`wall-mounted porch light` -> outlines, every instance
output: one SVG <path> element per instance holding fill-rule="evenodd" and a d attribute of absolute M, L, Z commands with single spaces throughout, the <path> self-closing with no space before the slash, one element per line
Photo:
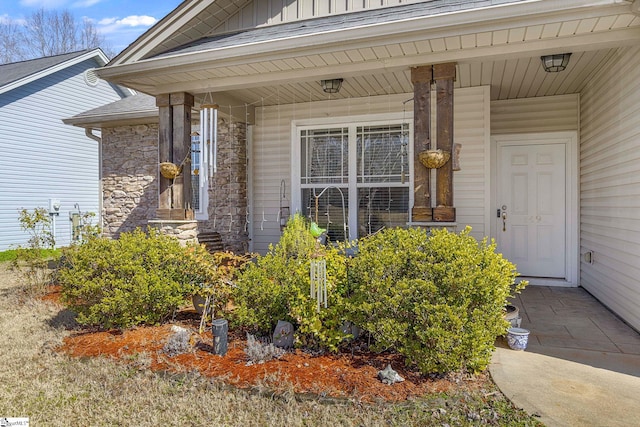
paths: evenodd
<path fill-rule="evenodd" d="M 340 90 L 343 80 L 342 78 L 337 78 L 339 79 L 335 79 L 321 80 L 321 84 L 322 88 L 325 93 L 336 93 Z"/>
<path fill-rule="evenodd" d="M 546 72 L 559 72 L 565 70 L 568 64 L 571 54 L 572 53 L 565 53 L 561 54 L 558 54 L 541 56 L 542 66 Z"/>

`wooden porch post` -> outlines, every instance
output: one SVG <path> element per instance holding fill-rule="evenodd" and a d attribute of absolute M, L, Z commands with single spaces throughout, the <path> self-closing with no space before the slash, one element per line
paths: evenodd
<path fill-rule="evenodd" d="M 430 194 L 430 171 L 423 166 L 419 159 L 419 153 L 426 150 L 430 149 L 430 129 L 431 111 L 430 106 L 431 98 L 432 66 L 423 66 L 411 68 L 411 79 L 414 86 L 414 206 L 412 210 L 412 221 L 416 222 L 425 221 L 427 222 L 432 220 L 432 214 Z"/>
<path fill-rule="evenodd" d="M 191 219 L 192 214 L 191 207 L 191 183 L 190 150 L 191 140 L 190 136 L 191 120 L 191 109 L 195 103 L 192 95 L 188 93 L 176 93 L 156 96 L 156 104 L 159 108 L 159 133 L 158 137 L 160 162 L 170 162 L 182 167 L 181 173 L 174 180 L 166 178 L 159 174 L 159 208 L 157 212 L 158 219 L 171 219 L 178 220 Z"/>
<path fill-rule="evenodd" d="M 172 195 L 172 199 L 173 209 L 178 209 L 182 211 L 188 210 L 191 211 L 192 196 L 191 185 L 191 161 L 190 157 L 191 139 L 190 135 L 191 131 L 191 109 L 194 104 L 194 98 L 192 94 L 182 92 L 169 95 L 172 110 L 173 126 L 173 155 L 174 163 L 182 167 L 181 173 L 174 179 Z M 181 219 L 192 219 L 185 217 Z"/>
<path fill-rule="evenodd" d="M 437 148 L 449 153 L 453 155 L 453 121 L 454 117 L 453 112 L 453 98 L 454 94 L 453 85 L 455 78 L 455 63 L 446 63 L 433 65 L 433 75 L 436 85 L 436 103 L 437 109 L 436 113 L 437 123 Z M 452 159 L 436 170 L 436 207 L 434 208 L 433 217 L 434 221 L 443 222 L 454 222 L 456 217 L 453 201 L 453 176 Z"/>
<path fill-rule="evenodd" d="M 156 104 L 159 108 L 159 132 L 158 136 L 159 154 L 159 162 L 172 162 L 173 158 L 172 112 L 170 106 L 170 98 L 169 94 L 156 96 Z M 172 206 L 171 185 L 171 180 L 164 177 L 158 173 L 159 181 L 159 211 L 165 211 L 170 210 Z"/>

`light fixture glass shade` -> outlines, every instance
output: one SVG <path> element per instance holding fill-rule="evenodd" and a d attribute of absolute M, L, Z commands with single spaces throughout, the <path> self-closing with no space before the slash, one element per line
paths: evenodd
<path fill-rule="evenodd" d="M 337 78 L 339 79 L 335 79 L 321 80 L 321 84 L 322 88 L 325 93 L 336 93 L 340 90 L 343 80 L 342 78 Z"/>
<path fill-rule="evenodd" d="M 558 54 L 541 56 L 541 59 L 543 67 L 546 72 L 559 72 L 565 70 L 568 64 L 571 54 L 572 53 L 564 53 L 562 54 Z"/>

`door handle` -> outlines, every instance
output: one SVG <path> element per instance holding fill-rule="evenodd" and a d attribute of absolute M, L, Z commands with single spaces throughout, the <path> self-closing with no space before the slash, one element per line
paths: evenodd
<path fill-rule="evenodd" d="M 507 215 L 505 211 L 503 211 L 501 216 L 503 221 L 503 232 L 506 232 L 506 223 Z"/>

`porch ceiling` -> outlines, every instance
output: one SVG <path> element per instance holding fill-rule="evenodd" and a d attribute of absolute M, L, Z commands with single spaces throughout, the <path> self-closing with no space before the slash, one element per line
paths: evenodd
<path fill-rule="evenodd" d="M 557 73 L 548 73 L 543 70 L 539 56 L 527 56 L 516 58 L 468 62 L 459 62 L 456 68 L 457 77 L 454 87 L 461 88 L 487 85 L 491 86 L 491 100 L 498 100 L 556 95 L 580 92 L 589 77 L 598 70 L 615 51 L 615 48 L 581 52 L 573 52 L 567 70 Z M 323 92 L 319 80 L 235 90 L 231 92 L 235 98 L 256 106 L 265 105 L 285 104 L 390 94 L 409 93 L 413 91 L 409 69 L 392 72 L 361 75 L 345 78 L 340 93 L 330 95 Z"/>
<path fill-rule="evenodd" d="M 320 79 L 344 77 L 343 89 L 332 99 L 412 92 L 409 67 L 446 62 L 458 62 L 456 87 L 490 85 L 492 100 L 575 93 L 579 92 L 586 80 L 621 46 L 637 44 L 640 39 L 640 16 L 633 12 L 629 3 L 614 2 L 601 6 L 579 7 L 569 0 L 566 7 L 550 13 L 536 9 L 536 3 L 523 2 L 502 11 L 503 15 L 494 19 L 483 15 L 474 23 L 462 23 L 459 15 L 428 17 L 386 24 L 375 28 L 355 28 L 341 31 L 316 33 L 259 41 L 259 32 L 255 37 L 242 34 L 237 44 L 205 42 L 207 47 L 195 48 L 191 45 L 160 56 L 129 64 L 109 66 L 98 71 L 102 78 L 154 95 L 184 91 L 199 94 L 223 92 L 244 103 L 269 105 L 329 99 L 320 87 Z M 540 55 L 573 52 L 567 70 L 559 73 L 544 73 L 540 64 Z M 528 14 L 527 18 L 509 14 L 518 11 Z M 486 12 L 497 13 L 497 9 Z"/>

